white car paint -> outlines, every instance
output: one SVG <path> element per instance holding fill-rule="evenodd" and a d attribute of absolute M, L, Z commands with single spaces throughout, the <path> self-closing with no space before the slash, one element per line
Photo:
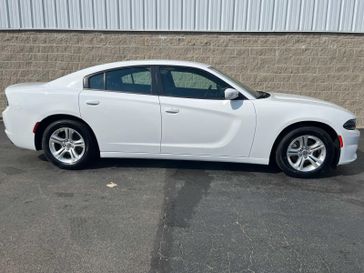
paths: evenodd
<path fill-rule="evenodd" d="M 335 130 L 338 135 L 342 136 L 343 140 L 344 146 L 341 150 L 339 164 L 343 164 L 351 162 L 357 158 L 356 151 L 357 150 L 360 133 L 358 130 L 347 130 L 342 127 L 347 120 L 355 118 L 354 114 L 343 108 L 331 103 L 317 99 L 304 96 L 292 95 L 276 93 L 272 93 L 269 98 L 262 100 L 258 99 L 253 101 L 257 114 L 257 127 L 254 142 L 250 156 L 256 158 L 266 158 L 268 155 L 267 150 L 270 150 L 277 136 L 288 126 L 299 122 L 310 121 L 320 122 L 328 125 Z"/>
<path fill-rule="evenodd" d="M 137 95 L 129 93 L 113 92 L 106 92 L 93 90 L 86 92 L 81 92 L 79 96 L 80 112 L 80 117 L 90 125 L 96 135 L 101 153 L 114 152 L 135 153 L 160 154 L 161 126 L 160 108 L 158 96 L 146 95 Z M 99 102 L 99 104 L 94 106 L 86 104 L 89 102 Z"/>
<path fill-rule="evenodd" d="M 162 130 L 161 153 L 171 155 L 209 156 L 238 158 L 241 157 L 248 157 L 254 137 L 255 127 L 256 123 L 254 106 L 250 100 L 210 100 L 168 97 L 161 96 L 160 99 L 162 119 Z M 167 113 L 171 109 L 178 109 L 179 113 Z"/>
<path fill-rule="evenodd" d="M 101 157 L 156 158 L 204 160 L 268 164 L 273 145 L 278 136 L 287 126 L 304 121 L 314 121 L 326 124 L 342 137 L 344 145 L 341 150 L 339 164 L 344 164 L 355 160 L 359 137 L 359 130 L 344 130 L 343 125 L 347 120 L 355 118 L 354 114 L 334 104 L 308 97 L 274 93 L 270 97 L 263 99 L 256 99 L 245 89 L 207 65 L 189 62 L 160 60 L 143 60 L 112 63 L 87 68 L 46 83 L 30 83 L 13 85 L 6 88 L 5 92 L 9 105 L 3 113 L 7 136 L 18 147 L 35 150 L 33 129 L 35 124 L 52 115 L 62 114 L 77 117 L 85 121 L 92 129 L 96 136 L 99 145 Z M 114 68 L 132 66 L 136 65 L 166 65 L 195 67 L 206 71 L 222 79 L 245 96 L 247 100 L 209 100 L 171 97 L 91 90 L 83 90 L 83 77 L 96 72 Z"/>

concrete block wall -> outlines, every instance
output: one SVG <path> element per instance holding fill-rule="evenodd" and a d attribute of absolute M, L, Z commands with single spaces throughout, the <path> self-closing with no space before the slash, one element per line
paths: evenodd
<path fill-rule="evenodd" d="M 357 115 L 359 127 L 364 127 L 364 35 L 354 34 L 261 34 L 199 33 L 118 32 L 36 31 L 0 31 L 0 111 L 5 108 L 4 91 L 5 87 L 13 83 L 40 81 L 48 81 L 77 70 L 97 64 L 134 59 L 175 59 L 195 61 L 210 64 L 258 90 L 275 91 L 306 95 L 330 101 L 349 109 Z"/>

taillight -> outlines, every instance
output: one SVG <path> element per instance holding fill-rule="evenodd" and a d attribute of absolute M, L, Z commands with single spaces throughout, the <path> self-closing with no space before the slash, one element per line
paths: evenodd
<path fill-rule="evenodd" d="M 34 125 L 33 130 L 34 135 L 37 131 L 39 127 L 40 123 L 41 122 L 38 122 Z"/>
<path fill-rule="evenodd" d="M 343 139 L 341 135 L 338 135 L 339 145 L 340 148 L 344 147 L 343 146 Z"/>

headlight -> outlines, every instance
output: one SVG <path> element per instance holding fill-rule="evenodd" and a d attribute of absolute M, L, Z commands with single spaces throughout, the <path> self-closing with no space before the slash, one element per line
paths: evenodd
<path fill-rule="evenodd" d="M 348 120 L 348 121 L 344 123 L 343 127 L 348 130 L 355 130 L 356 128 L 356 119 L 352 119 Z"/>

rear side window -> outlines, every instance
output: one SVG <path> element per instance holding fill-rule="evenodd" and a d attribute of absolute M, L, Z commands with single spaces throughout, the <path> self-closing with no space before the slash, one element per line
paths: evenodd
<path fill-rule="evenodd" d="M 105 89 L 109 90 L 134 93 L 147 94 L 151 94 L 152 80 L 151 72 L 150 68 L 146 67 L 131 67 L 127 68 L 123 68 L 106 72 L 106 80 Z"/>
<path fill-rule="evenodd" d="M 151 94 L 152 90 L 152 80 L 151 69 L 148 67 L 127 67 L 103 72 L 93 75 L 88 78 L 88 82 L 87 87 L 91 89 L 104 90 L 118 91 L 123 92 L 145 94 Z"/>

